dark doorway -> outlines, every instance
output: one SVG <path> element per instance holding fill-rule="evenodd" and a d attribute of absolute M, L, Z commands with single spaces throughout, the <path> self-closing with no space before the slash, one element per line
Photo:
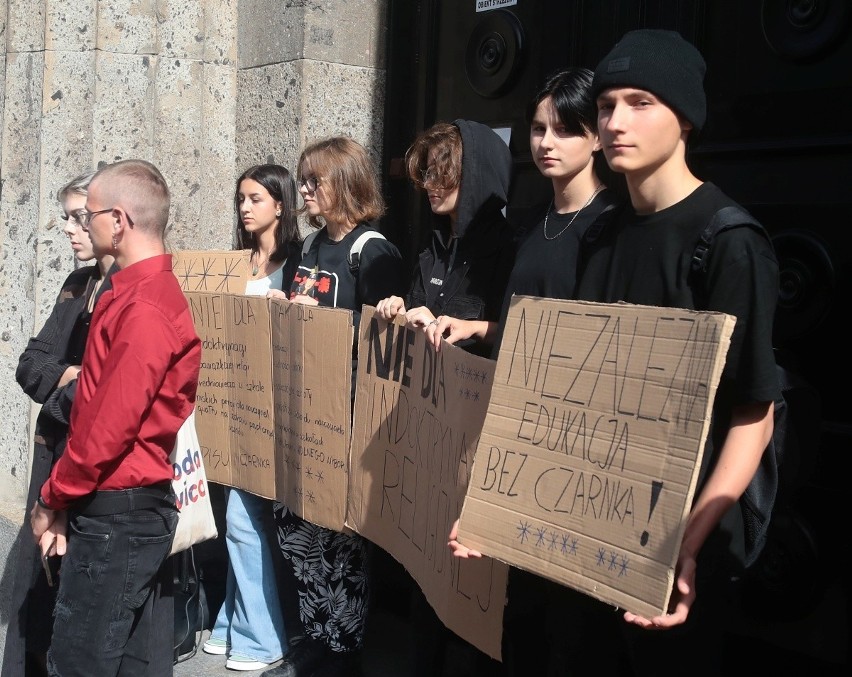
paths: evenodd
<path fill-rule="evenodd" d="M 593 67 L 623 32 L 642 27 L 675 29 L 697 45 L 707 59 L 708 124 L 691 150 L 691 162 L 698 177 L 714 182 L 761 220 L 773 237 L 783 276 L 774 344 L 817 387 L 823 413 L 816 440 L 797 467 L 797 486 L 776 534 L 775 559 L 752 585 L 736 633 L 754 635 L 785 651 L 815 657 L 832 666 L 846 655 L 845 619 L 840 639 L 827 641 L 817 609 L 840 591 L 845 615 L 847 588 L 843 572 L 831 562 L 846 561 L 847 545 L 837 546 L 833 515 L 843 515 L 842 488 L 847 466 L 845 456 L 852 440 L 852 362 L 845 354 L 844 313 L 852 288 L 852 139 L 852 5 L 844 0 L 769 0 L 729 3 L 692 0 L 522 0 L 483 12 L 477 0 L 390 0 L 387 88 L 383 170 L 390 209 L 382 227 L 412 262 L 427 234 L 423 232 L 427 205 L 409 186 L 400 165 L 405 150 L 418 131 L 437 121 L 463 117 L 510 130 L 515 176 L 506 215 L 517 221 L 548 195 L 549 186 L 537 173 L 529 154 L 524 107 L 535 88 L 552 69 L 566 64 Z M 767 618 L 748 602 L 770 609 L 783 598 L 798 600 L 791 618 Z"/>

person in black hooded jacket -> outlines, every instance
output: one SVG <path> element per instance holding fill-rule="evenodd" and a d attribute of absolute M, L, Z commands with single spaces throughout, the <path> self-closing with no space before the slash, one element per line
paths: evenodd
<path fill-rule="evenodd" d="M 418 135 L 406 153 L 407 173 L 417 189 L 426 192 L 432 210 L 434 227 L 430 244 L 420 253 L 406 297 L 390 296 L 377 303 L 377 312 L 387 320 L 402 314 L 409 326 L 422 328 L 431 342 L 442 340 L 440 335 L 471 353 L 488 357 L 515 255 L 514 234 L 501 211 L 507 202 L 513 161 L 508 146 L 490 127 L 475 121 L 458 119 L 451 123 L 439 122 Z M 434 677 L 449 673 L 449 655 L 465 656 L 475 674 L 483 676 L 499 672 L 499 663 L 458 638 L 443 625 L 416 584 L 408 578 L 411 588 L 411 621 L 414 628 L 411 661 L 412 674 L 416 677 Z M 455 653 L 448 649 L 451 643 L 457 644 Z M 454 327 L 464 326 L 464 332 L 453 331 Z M 387 567 L 399 566 L 389 561 Z"/>
<path fill-rule="evenodd" d="M 377 303 L 377 312 L 387 320 L 403 313 L 410 326 L 424 328 L 431 339 L 437 334 L 473 353 L 488 356 L 496 322 L 499 318 L 504 292 L 514 261 L 514 234 L 501 211 L 507 202 L 513 161 L 508 146 L 490 127 L 475 121 L 458 119 L 451 123 L 439 122 L 418 135 L 406 153 L 407 173 L 417 189 L 426 192 L 433 214 L 434 228 L 430 244 L 421 252 L 413 274 L 411 286 L 405 298 L 391 296 Z M 452 318 L 468 321 L 464 336 L 454 336 Z"/>

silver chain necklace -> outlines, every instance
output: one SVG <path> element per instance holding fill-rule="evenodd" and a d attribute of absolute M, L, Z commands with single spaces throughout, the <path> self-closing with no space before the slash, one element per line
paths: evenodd
<path fill-rule="evenodd" d="M 548 236 L 547 230 L 547 226 L 549 215 L 555 205 L 554 200 L 551 200 L 551 202 L 545 217 L 543 230 L 545 239 L 549 241 L 555 240 L 571 226 L 582 210 L 589 206 L 598 193 L 602 191 L 604 186 L 599 184 L 584 205 L 578 210 L 570 220 L 556 235 Z"/>

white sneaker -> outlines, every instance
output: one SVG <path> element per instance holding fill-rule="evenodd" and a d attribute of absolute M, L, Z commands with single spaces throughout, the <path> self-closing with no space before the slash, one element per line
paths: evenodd
<path fill-rule="evenodd" d="M 211 637 L 204 643 L 202 648 L 205 653 L 215 655 L 226 655 L 230 649 L 230 644 L 225 640 Z"/>
<path fill-rule="evenodd" d="M 263 669 L 269 666 L 270 663 L 253 659 L 239 654 L 230 654 L 226 663 L 226 668 L 229 669 L 239 671 L 251 671 Z"/>

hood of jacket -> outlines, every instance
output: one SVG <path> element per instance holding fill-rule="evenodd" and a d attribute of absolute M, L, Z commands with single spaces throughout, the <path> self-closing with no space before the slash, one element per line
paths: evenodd
<path fill-rule="evenodd" d="M 458 237 L 463 237 L 472 223 L 484 215 L 490 215 L 501 209 L 507 204 L 512 168 L 512 160 L 511 153 L 506 143 L 488 126 L 478 122 L 458 118 L 451 123 L 458 128 L 462 139 L 462 171 L 458 197 L 456 231 Z"/>

